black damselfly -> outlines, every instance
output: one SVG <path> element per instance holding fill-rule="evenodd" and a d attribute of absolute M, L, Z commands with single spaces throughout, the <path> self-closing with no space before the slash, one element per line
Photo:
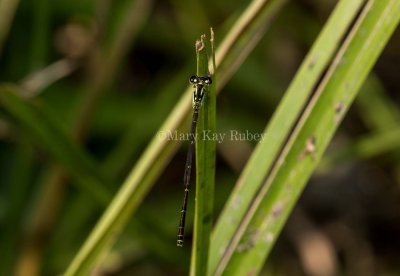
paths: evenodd
<path fill-rule="evenodd" d="M 181 210 L 180 221 L 178 229 L 177 242 L 177 246 L 182 247 L 184 242 L 184 232 L 185 222 L 187 207 L 191 173 L 193 154 L 195 145 L 196 131 L 197 124 L 199 111 L 203 102 L 205 95 L 207 87 L 212 81 L 210 77 L 200 77 L 195 75 L 190 77 L 190 82 L 193 86 L 194 90 L 192 98 L 192 105 L 193 109 L 192 122 L 190 132 L 190 139 L 185 168 L 184 173 L 184 193 L 183 204 Z"/>

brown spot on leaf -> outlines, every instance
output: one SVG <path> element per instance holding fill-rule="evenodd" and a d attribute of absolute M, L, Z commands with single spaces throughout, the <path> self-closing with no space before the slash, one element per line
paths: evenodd
<path fill-rule="evenodd" d="M 315 56 L 313 57 L 312 57 L 308 65 L 308 69 L 311 70 L 314 68 L 317 61 L 317 57 Z"/>
<path fill-rule="evenodd" d="M 316 140 L 315 136 L 311 135 L 306 141 L 304 149 L 300 155 L 299 158 L 301 160 L 305 158 L 306 156 L 311 155 L 314 159 L 314 155 L 316 150 Z"/>
<path fill-rule="evenodd" d="M 272 212 L 272 216 L 275 218 L 279 216 L 282 212 L 284 207 L 283 203 L 279 202 L 277 203 L 273 206 Z"/>
<path fill-rule="evenodd" d="M 340 101 L 336 103 L 334 108 L 335 112 L 335 123 L 338 124 L 340 122 L 345 109 L 345 104 L 341 101 Z"/>

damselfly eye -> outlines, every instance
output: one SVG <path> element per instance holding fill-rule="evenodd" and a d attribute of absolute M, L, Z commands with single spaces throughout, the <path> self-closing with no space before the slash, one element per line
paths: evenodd
<path fill-rule="evenodd" d="M 206 77 L 205 76 L 204 83 L 208 85 L 212 83 L 212 81 L 210 77 Z"/>
<path fill-rule="evenodd" d="M 198 83 L 198 77 L 194 75 L 192 76 L 191 76 L 189 80 L 190 82 L 190 83 L 194 84 Z"/>

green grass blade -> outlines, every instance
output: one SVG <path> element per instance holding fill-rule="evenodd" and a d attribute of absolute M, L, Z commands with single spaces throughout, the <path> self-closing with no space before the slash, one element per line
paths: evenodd
<path fill-rule="evenodd" d="M 94 161 L 78 146 L 72 142 L 56 123 L 51 119 L 51 115 L 47 114 L 43 109 L 35 106 L 18 95 L 19 89 L 14 86 L 3 86 L 0 86 L 0 106 L 13 120 L 17 121 L 20 127 L 49 153 L 69 171 L 76 180 L 78 185 L 98 202 L 104 206 L 110 199 L 111 193 L 104 188 L 111 184 L 100 174 Z"/>
<path fill-rule="evenodd" d="M 361 86 L 400 20 L 400 2 L 396 0 L 386 0 L 382 1 L 369 1 L 362 12 L 331 66 L 304 112 L 270 175 L 264 183 L 264 187 L 267 194 L 260 192 L 254 202 L 255 213 L 232 257 L 225 271 L 226 275 L 243 275 L 256 274 L 260 270 L 278 235 L 288 217 L 290 212 L 330 141 L 341 120 L 350 106 Z"/>
<path fill-rule="evenodd" d="M 212 238 L 209 267 L 209 273 L 216 271 L 217 267 L 225 253 L 233 254 L 226 252 L 228 246 L 252 199 L 262 184 L 276 156 L 283 145 L 302 109 L 307 100 L 329 61 L 332 57 L 337 47 L 357 13 L 363 1 L 350 1 L 342 0 L 338 4 L 326 24 L 289 87 L 282 101 L 265 131 L 265 140 L 266 142 L 257 146 L 240 177 L 237 184 L 226 205 L 215 227 Z"/>
<path fill-rule="evenodd" d="M 196 195 L 193 243 L 191 259 L 191 266 L 190 275 L 205 275 L 207 267 L 208 255 L 212 225 L 213 202 L 214 194 L 215 170 L 215 163 L 216 141 L 212 140 L 212 135 L 216 133 L 216 90 L 215 75 L 212 75 L 212 83 L 207 92 L 208 92 L 199 115 L 196 144 Z M 209 59 L 207 54 L 209 46 L 204 35 L 196 44 L 197 64 L 197 76 L 205 76 L 209 75 L 208 63 Z"/>

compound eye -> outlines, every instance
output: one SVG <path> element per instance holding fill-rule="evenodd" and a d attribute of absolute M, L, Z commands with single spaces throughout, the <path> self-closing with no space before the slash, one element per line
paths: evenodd
<path fill-rule="evenodd" d="M 208 85 L 212 83 L 212 81 L 210 77 L 206 77 L 205 76 L 204 83 Z"/>
<path fill-rule="evenodd" d="M 194 75 L 192 76 L 191 76 L 189 80 L 191 82 L 189 83 L 196 84 L 198 83 L 198 77 Z"/>

